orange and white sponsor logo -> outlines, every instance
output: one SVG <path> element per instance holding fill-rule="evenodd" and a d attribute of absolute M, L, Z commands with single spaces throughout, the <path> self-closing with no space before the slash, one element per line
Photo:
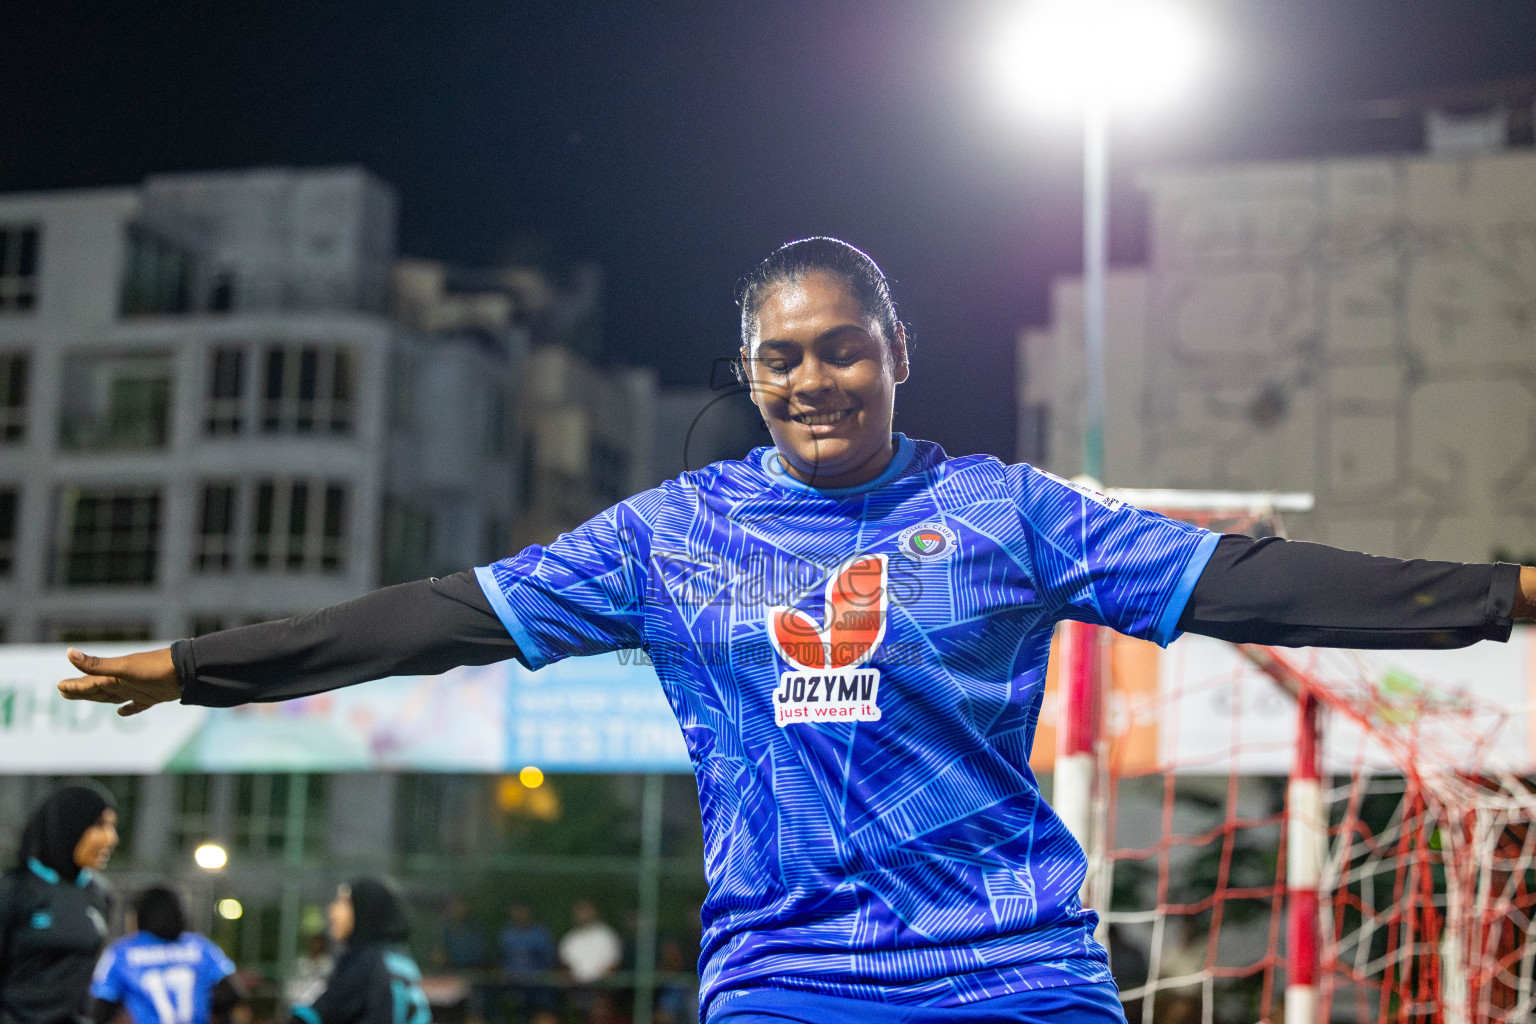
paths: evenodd
<path fill-rule="evenodd" d="M 772 648 L 791 668 L 782 674 L 774 696 L 775 720 L 780 727 L 798 723 L 880 720 L 878 702 L 879 670 L 866 665 L 885 636 L 889 603 L 887 555 L 857 555 L 845 562 L 827 583 L 822 623 L 797 608 L 781 606 L 769 609 L 767 623 Z"/>

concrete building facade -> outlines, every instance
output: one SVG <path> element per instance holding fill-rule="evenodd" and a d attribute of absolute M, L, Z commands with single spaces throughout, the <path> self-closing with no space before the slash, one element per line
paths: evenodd
<path fill-rule="evenodd" d="M 1313 492 L 1317 510 L 1287 519 L 1293 535 L 1384 554 L 1465 560 L 1536 559 L 1536 151 L 1463 147 L 1430 154 L 1240 165 L 1151 174 L 1142 179 L 1151 207 L 1150 263 L 1110 274 L 1105 484 L 1109 485 Z M 1051 325 L 1023 332 L 1019 344 L 1019 457 L 1069 475 L 1080 471 L 1082 379 L 1081 282 L 1063 279 L 1053 286 Z"/>
<path fill-rule="evenodd" d="M 510 402 L 521 353 L 514 332 L 415 331 L 387 315 L 397 204 L 392 189 L 358 168 L 275 170 L 153 177 L 137 188 L 0 196 L 0 280 L 7 299 L 0 309 L 0 416 L 0 619 L 6 640 L 35 641 L 172 637 L 281 616 L 346 599 L 423 567 L 477 562 L 503 543 L 517 498 Z M 433 504 L 442 508 L 436 541 L 411 523 Z"/>
<path fill-rule="evenodd" d="M 431 261 L 396 259 L 396 195 L 362 169 L 276 169 L 154 177 L 135 187 L 0 196 L 0 642 L 161 640 L 280 617 L 353 598 L 380 585 L 461 570 L 553 538 L 616 501 L 680 471 L 687 436 L 690 468 L 743 453 L 756 441 L 750 422 L 714 403 L 715 392 L 661 390 L 652 370 L 600 364 L 602 273 L 587 265 L 563 277 L 530 267 L 467 271 Z M 345 874 L 424 864 L 411 878 L 412 896 L 434 901 L 462 882 L 448 870 L 488 845 L 486 798 L 507 780 L 442 775 L 168 774 L 104 778 L 119 796 L 127 839 L 112 876 L 125 889 L 168 876 L 189 892 L 199 921 L 211 922 L 214 896 L 238 896 L 246 915 L 219 934 L 233 954 L 277 977 L 288 969 L 298 939 Z M 0 857 L 11 849 L 29 812 L 56 780 L 38 776 L 0 785 Z M 233 860 L 215 879 L 191 865 L 191 849 L 209 839 L 229 847 Z M 607 857 L 593 870 L 628 879 L 636 866 Z"/>

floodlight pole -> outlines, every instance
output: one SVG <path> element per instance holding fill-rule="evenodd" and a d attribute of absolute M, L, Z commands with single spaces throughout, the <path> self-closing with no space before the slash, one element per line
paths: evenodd
<path fill-rule="evenodd" d="M 1108 171 L 1108 108 L 1103 95 L 1089 95 L 1084 114 L 1084 231 L 1083 252 L 1084 274 L 1084 347 L 1085 387 L 1083 450 L 1083 473 L 1099 483 L 1104 484 L 1105 354 L 1107 323 Z"/>
<path fill-rule="evenodd" d="M 1107 684 L 1104 662 L 1105 637 L 1103 628 L 1079 622 L 1064 622 L 1060 648 L 1063 668 L 1059 676 L 1059 726 L 1052 806 L 1087 854 L 1088 872 L 1081 891 L 1084 902 L 1091 903 L 1100 896 L 1099 875 L 1103 868 L 1105 835 L 1096 835 L 1094 805 L 1103 785 L 1097 777 L 1101 716 Z M 1108 112 L 1103 95 L 1089 95 L 1084 111 L 1084 350 L 1085 388 L 1082 472 L 1099 488 L 1104 480 L 1104 397 L 1106 320 Z"/>

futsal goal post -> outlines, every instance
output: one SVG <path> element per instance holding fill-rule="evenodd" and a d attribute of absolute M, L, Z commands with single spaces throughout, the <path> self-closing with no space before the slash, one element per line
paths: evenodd
<path fill-rule="evenodd" d="M 1422 670 L 1381 656 L 1237 646 L 1196 636 L 1164 650 L 1081 623 L 1064 623 L 1057 637 L 1042 733 L 1055 726 L 1052 803 L 1089 855 L 1083 902 L 1096 910 L 1132 1023 L 1385 1021 L 1478 1024 L 1529 1019 L 1536 1004 L 1536 956 L 1530 926 L 1536 903 L 1536 797 L 1526 779 L 1510 770 L 1495 744 L 1510 708 L 1431 677 L 1439 661 Z M 1122 490 L 1107 495 L 1224 533 L 1283 534 L 1282 513 L 1310 508 L 1309 496 Z"/>

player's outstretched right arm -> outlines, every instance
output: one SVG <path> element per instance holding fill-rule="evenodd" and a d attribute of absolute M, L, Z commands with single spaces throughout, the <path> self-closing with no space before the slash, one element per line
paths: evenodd
<path fill-rule="evenodd" d="M 465 572 L 381 589 L 354 600 L 287 619 L 213 633 L 159 650 L 101 659 L 72 649 L 69 660 L 86 675 L 60 682 L 59 689 L 65 698 L 119 704 L 119 715 L 134 715 L 156 704 L 179 699 L 184 703 L 216 707 L 285 700 L 392 675 L 431 675 L 462 665 L 483 665 L 521 655 L 472 573 Z"/>

